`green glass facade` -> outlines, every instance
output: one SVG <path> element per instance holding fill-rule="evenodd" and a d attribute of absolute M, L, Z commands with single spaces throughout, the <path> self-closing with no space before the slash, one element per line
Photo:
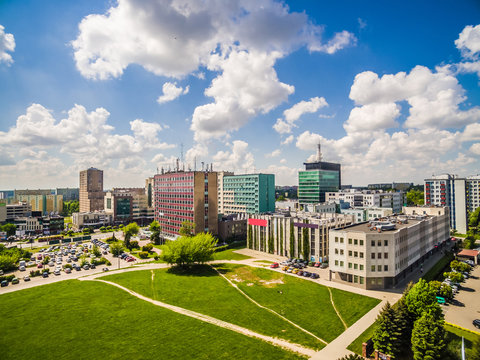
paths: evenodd
<path fill-rule="evenodd" d="M 125 198 L 118 198 L 116 202 L 116 217 L 119 218 L 129 218 L 131 215 L 131 200 L 130 196 Z"/>
<path fill-rule="evenodd" d="M 325 201 L 325 192 L 334 192 L 339 191 L 340 185 L 340 174 L 338 171 L 322 170 L 309 170 L 305 171 L 299 171 L 299 178 L 298 197 L 300 203 L 317 203 Z"/>
<path fill-rule="evenodd" d="M 275 212 L 275 178 L 274 174 L 248 174 L 246 175 L 239 175 L 225 176 L 223 180 L 223 191 L 233 193 L 235 205 L 242 205 L 246 207 L 246 212 L 251 214 L 256 213 Z"/>

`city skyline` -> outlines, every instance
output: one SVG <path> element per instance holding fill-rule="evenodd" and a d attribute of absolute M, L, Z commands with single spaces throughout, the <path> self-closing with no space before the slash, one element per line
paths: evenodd
<path fill-rule="evenodd" d="M 217 3 L 216 2 L 85 1 L 70 3 L 59 1 L 0 2 L 0 152 L 0 189 L 78 187 L 78 172 L 94 166 L 105 171 L 105 188 L 140 185 L 160 167 L 171 168 L 182 154 L 187 166 L 201 168 L 201 162 L 212 163 L 215 171 L 275 173 L 276 185 L 298 185 L 297 175 L 304 162 L 315 158 L 316 146 L 321 141 L 324 160 L 342 164 L 342 183 L 355 185 L 399 181 L 421 183 L 433 174 L 454 173 L 464 176 L 479 174 L 480 142 L 480 24 L 480 6 L 474 1 L 459 1 L 452 10 L 450 3 L 428 1 L 417 4 L 352 3 L 345 1 L 323 4 L 300 1 L 275 1 Z"/>

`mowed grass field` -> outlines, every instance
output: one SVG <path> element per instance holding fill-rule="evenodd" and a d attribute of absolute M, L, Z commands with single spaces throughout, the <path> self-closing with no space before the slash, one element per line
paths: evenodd
<path fill-rule="evenodd" d="M 214 265 L 230 279 L 237 283 L 238 287 L 262 305 L 275 311 L 329 343 L 346 329 L 331 304 L 328 288 L 313 282 L 297 277 L 266 269 L 234 264 Z M 337 308 L 345 322 L 350 326 L 380 302 L 380 300 L 331 288 L 333 298 Z"/>
<path fill-rule="evenodd" d="M 324 344 L 306 333 L 299 330 L 279 317 L 255 305 L 234 288 L 213 269 L 209 265 L 195 267 L 195 271 L 174 271 L 166 269 L 136 271 L 109 275 L 101 278 L 105 280 L 112 281 L 150 298 L 198 312 L 244 327 L 265 335 L 281 338 L 314 349 L 321 349 Z"/>
<path fill-rule="evenodd" d="M 196 268 L 195 272 L 181 272 L 164 269 L 110 275 L 102 278 L 117 283 L 151 298 L 209 315 L 250 329 L 266 335 L 278 337 L 310 348 L 319 349 L 325 345 L 310 335 L 294 327 L 286 321 L 250 301 L 208 266 Z M 345 330 L 331 303 L 328 288 L 313 282 L 266 269 L 234 264 L 217 264 L 213 266 L 228 278 L 249 296 L 260 304 L 273 310 L 329 343 Z M 377 304 L 379 300 L 334 289 L 331 289 L 337 308 L 348 325 L 352 324 Z"/>
<path fill-rule="evenodd" d="M 110 285 L 99 282 L 68 280 L 51 284 L 0 295 L 0 311 L 2 318 L 0 325 L 0 356 L 1 360 L 14 359 L 265 359 L 269 358 L 282 359 L 301 359 L 302 357 L 269 344 L 162 308 L 136 298 L 121 290 Z"/>

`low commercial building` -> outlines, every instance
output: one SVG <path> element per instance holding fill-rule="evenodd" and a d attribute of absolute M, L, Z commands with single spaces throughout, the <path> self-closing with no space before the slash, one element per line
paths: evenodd
<path fill-rule="evenodd" d="M 72 223 L 75 228 L 80 229 L 84 227 L 90 227 L 99 228 L 97 227 L 112 225 L 113 223 L 113 214 L 108 214 L 103 211 L 97 211 L 93 212 L 88 212 L 72 213 Z"/>
<path fill-rule="evenodd" d="M 15 204 L 7 204 L 6 207 L 6 216 L 7 222 L 9 221 L 13 221 L 15 218 L 20 217 L 27 217 L 31 216 L 32 210 L 32 208 L 30 204 L 24 203 L 17 203 Z"/>
<path fill-rule="evenodd" d="M 405 278 L 407 274 L 422 266 L 424 260 L 428 257 L 449 238 L 449 209 L 445 207 L 403 207 L 403 215 L 394 215 L 375 221 L 365 222 L 337 229 L 330 230 L 329 239 L 330 275 L 333 280 L 366 289 L 381 289 L 393 287 Z"/>
<path fill-rule="evenodd" d="M 16 228 L 16 235 L 20 236 L 27 235 L 43 234 L 43 227 L 41 219 L 34 217 L 17 217 L 14 221 Z"/>
<path fill-rule="evenodd" d="M 251 231 L 251 241 L 247 241 L 248 246 L 255 250 L 261 251 L 283 256 L 299 258 L 304 258 L 307 253 L 307 260 L 324 262 L 328 261 L 329 249 L 329 230 L 344 227 L 354 223 L 353 216 L 340 214 L 330 213 L 317 214 L 305 212 L 278 212 L 271 214 L 257 214 L 249 216 L 247 235 Z M 306 242 L 308 249 L 304 248 Z"/>
<path fill-rule="evenodd" d="M 229 215 L 225 215 L 220 217 L 218 223 L 218 236 L 220 240 L 224 242 L 243 241 L 246 239 L 247 233 L 247 214 L 231 214 Z"/>
<path fill-rule="evenodd" d="M 392 192 L 386 192 L 379 190 L 367 190 L 359 191 L 355 189 L 349 189 L 336 192 L 327 192 L 325 196 L 326 202 L 333 201 L 337 203 L 349 203 L 350 207 L 373 207 L 392 208 L 394 213 L 401 213 L 404 200 L 404 194 L 402 191 Z"/>

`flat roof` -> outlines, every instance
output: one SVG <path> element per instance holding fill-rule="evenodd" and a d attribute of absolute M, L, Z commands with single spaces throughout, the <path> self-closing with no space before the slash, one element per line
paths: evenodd
<path fill-rule="evenodd" d="M 374 221 L 369 221 L 361 223 L 360 223 L 347 226 L 343 228 L 336 229 L 336 230 L 340 230 L 347 229 L 350 231 L 369 233 L 371 232 L 375 233 L 375 231 L 370 229 L 375 225 L 370 226 L 368 225 L 372 222 L 376 222 Z M 394 230 L 384 230 L 381 232 L 393 232 L 418 224 L 421 220 L 412 219 L 408 219 L 408 223 L 397 223 L 396 221 L 392 221 L 390 222 L 395 223 L 396 227 Z M 385 222 L 387 223 L 391 221 L 387 220 L 378 220 L 378 222 Z"/>
<path fill-rule="evenodd" d="M 474 257 L 478 256 L 479 252 L 478 250 L 465 249 L 463 250 L 456 255 L 459 256 L 470 256 Z"/>

